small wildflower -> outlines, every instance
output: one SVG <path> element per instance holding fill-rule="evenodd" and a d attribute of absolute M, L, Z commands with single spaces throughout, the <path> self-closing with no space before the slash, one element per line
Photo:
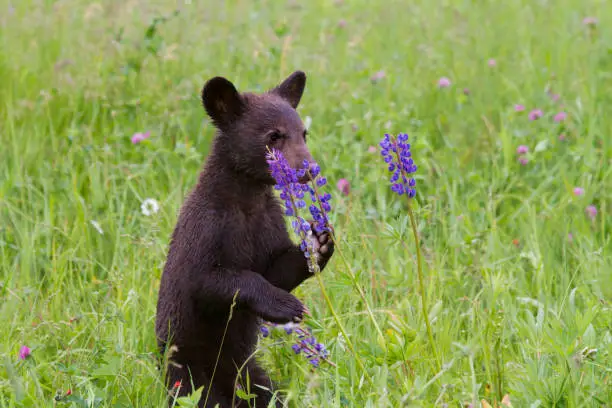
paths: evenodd
<path fill-rule="evenodd" d="M 377 148 L 374 146 L 369 146 L 368 148 L 368 152 L 371 153 L 375 153 L 377 152 Z"/>
<path fill-rule="evenodd" d="M 489 67 L 495 67 L 496 65 L 496 60 L 491 58 L 491 59 L 488 60 L 488 63 Z"/>
<path fill-rule="evenodd" d="M 338 27 L 341 28 L 345 28 L 347 24 L 346 20 L 342 19 L 338 21 Z"/>
<path fill-rule="evenodd" d="M 598 212 L 596 207 L 594 205 L 591 205 L 587 206 L 585 211 L 586 211 L 587 216 L 593 220 L 597 215 Z"/>
<path fill-rule="evenodd" d="M 148 132 L 140 133 L 141 132 L 136 133 L 131 137 L 131 141 L 133 144 L 137 144 L 149 138 L 150 136 L 150 131 L 146 131 Z"/>
<path fill-rule="evenodd" d="M 517 112 L 523 112 L 525 109 L 524 105 L 519 104 L 515 104 L 514 106 L 514 110 Z"/>
<path fill-rule="evenodd" d="M 529 148 L 527 146 L 523 145 L 519 145 L 516 150 L 518 155 L 527 154 L 529 150 Z"/>
<path fill-rule="evenodd" d="M 523 156 L 522 156 L 518 158 L 519 163 L 524 166 L 528 164 L 529 160 L 527 157 Z"/>
<path fill-rule="evenodd" d="M 72 393 L 71 389 L 68 389 L 66 392 L 65 396 L 70 396 Z"/>
<path fill-rule="evenodd" d="M 293 350 L 295 354 L 300 354 L 301 350 L 301 346 L 298 344 L 293 344 L 292 346 L 292 350 Z"/>
<path fill-rule="evenodd" d="M 173 388 L 175 388 L 175 389 L 180 387 L 182 383 L 180 382 L 182 381 L 175 381 L 174 386 L 173 384 Z"/>
<path fill-rule="evenodd" d="M 449 78 L 445 77 L 441 77 L 438 81 L 438 86 L 441 88 L 446 88 L 450 86 L 451 84 L 451 82 Z"/>
<path fill-rule="evenodd" d="M 382 70 L 380 70 L 373 74 L 370 79 L 372 81 L 370 82 L 376 83 L 380 81 L 385 78 L 386 75 L 384 71 Z"/>
<path fill-rule="evenodd" d="M 567 116 L 566 112 L 558 112 L 554 117 L 554 121 L 558 123 L 564 121 L 567 117 Z"/>
<path fill-rule="evenodd" d="M 558 137 L 558 139 L 561 141 L 565 141 L 566 139 L 566 135 L 562 133 L 562 135 L 561 133 Z"/>
<path fill-rule="evenodd" d="M 573 234 L 570 232 L 567 237 L 569 242 L 573 242 Z"/>
<path fill-rule="evenodd" d="M 584 25 L 592 27 L 596 26 L 598 22 L 598 19 L 594 17 L 585 17 L 582 22 L 583 22 Z"/>
<path fill-rule="evenodd" d="M 519 247 L 520 243 L 520 241 L 519 240 L 515 238 L 515 239 L 512 240 L 512 242 L 515 247 Z"/>
<path fill-rule="evenodd" d="M 560 95 L 558 94 L 552 93 L 549 95 L 552 100 L 552 101 L 556 102 L 560 99 Z"/>
<path fill-rule="evenodd" d="M 312 118 L 310 116 L 306 116 L 304 120 L 304 126 L 306 129 L 310 129 L 312 122 Z"/>
<path fill-rule="evenodd" d="M 28 347 L 24 345 L 22 345 L 19 351 L 19 359 L 24 360 L 30 356 L 31 354 L 31 349 Z"/>
<path fill-rule="evenodd" d="M 471 92 L 469 88 L 464 88 L 463 90 L 463 94 L 467 96 L 468 96 L 472 93 Z"/>
<path fill-rule="evenodd" d="M 528 116 L 529 118 L 529 120 L 536 120 L 542 117 L 543 115 L 543 114 L 542 110 L 538 109 L 533 109 L 535 110 L 530 111 Z"/>
<path fill-rule="evenodd" d="M 406 193 L 412 199 L 416 194 L 416 183 L 414 178 L 408 177 L 418 169 L 411 157 L 411 146 L 407 143 L 408 139 L 408 135 L 404 133 L 400 133 L 396 138 L 392 138 L 389 134 L 385 134 L 384 139 L 380 142 L 381 154 L 385 161 L 388 165 L 388 169 L 392 174 L 390 181 L 392 185 L 391 190 L 399 195 Z"/>
<path fill-rule="evenodd" d="M 154 199 L 150 198 L 146 198 L 142 203 L 141 206 L 141 211 L 143 215 L 148 216 L 149 216 L 158 212 L 159 210 L 159 206 L 158 202 Z"/>
<path fill-rule="evenodd" d="M 260 328 L 261 333 L 264 338 L 269 336 L 270 333 L 268 327 L 267 327 L 264 325 L 263 324 Z"/>
<path fill-rule="evenodd" d="M 575 187 L 573 190 L 574 195 L 576 196 L 580 196 L 584 195 L 585 190 L 583 188 L 579 187 Z"/>
<path fill-rule="evenodd" d="M 343 178 L 337 182 L 337 187 L 338 189 L 343 195 L 348 196 L 350 192 L 350 185 L 349 181 Z"/>

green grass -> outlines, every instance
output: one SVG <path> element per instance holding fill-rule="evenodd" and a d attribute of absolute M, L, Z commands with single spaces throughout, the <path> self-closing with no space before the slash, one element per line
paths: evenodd
<path fill-rule="evenodd" d="M 302 356 L 294 356 L 284 336 L 263 339 L 259 356 L 295 406 L 321 407 L 478 406 L 483 398 L 493 405 L 508 393 L 514 407 L 612 407 L 612 115 L 612 8 L 596 0 L 416 1 L 205 1 L 14 1 L 0 0 L 0 365 L 0 407 L 90 406 L 111 407 L 155 407 L 163 405 L 164 391 L 155 365 L 154 312 L 168 241 L 184 196 L 193 187 L 214 133 L 198 98 L 202 86 L 212 75 L 226 76 L 242 90 L 264 90 L 299 68 L 308 74 L 307 88 L 298 112 L 312 118 L 310 147 L 333 188 L 333 222 L 343 257 L 336 255 L 321 276 L 335 310 L 366 369 L 362 369 L 348 348 L 314 278 L 295 291 L 313 313 L 306 323 L 330 350 L 335 367 L 324 364 L 314 372 Z M 414 244 L 405 202 L 391 193 L 380 154 L 368 151 L 386 132 L 409 132 L 417 165 L 418 196 L 413 204 L 421 237 L 429 315 L 442 371 L 438 371 L 421 312 Z M 160 212 L 148 217 L 140 212 L 141 201 L 149 197 L 160 201 Z M 352 192 L 344 198 L 333 187 L 341 177 L 350 180 Z M 136 146 L 129 142 L 132 133 L 151 130 L 151 139 Z M 529 146 L 529 164 L 520 166 L 515 149 L 522 144 Z M 33 354 L 23 362 L 17 358 L 20 345 L 29 345 Z M 541 107 L 546 116 L 529 122 L 528 110 Z M 592 221 L 585 213 L 587 205 L 596 205 L 599 214 Z M 453 82 L 449 88 L 439 89 L 436 82 L 445 75 Z M 584 16 L 598 17 L 596 29 L 581 23 Z M 569 118 L 560 125 L 551 118 L 564 109 Z M 386 75 L 374 84 L 370 78 L 381 69 Z M 513 104 L 525 104 L 527 112 L 515 113 Z M 156 16 L 170 19 L 149 29 Z M 548 87 L 561 98 L 555 103 L 547 94 Z M 571 193 L 576 186 L 586 189 L 582 197 Z M 69 388 L 73 396 L 54 403 Z"/>

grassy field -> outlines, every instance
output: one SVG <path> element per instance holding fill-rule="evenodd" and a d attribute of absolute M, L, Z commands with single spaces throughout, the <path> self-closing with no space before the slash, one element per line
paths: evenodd
<path fill-rule="evenodd" d="M 612 8 L 603 0 L 364 1 L 259 1 L 26 0 L 0 2 L 0 407 L 163 407 L 164 391 L 155 363 L 154 312 L 168 241 L 184 196 L 193 187 L 214 133 L 198 99 L 202 84 L 213 75 L 226 76 L 242 90 L 267 90 L 298 68 L 306 72 L 309 80 L 298 112 L 311 120 L 309 146 L 329 181 L 339 251 L 322 275 L 334 309 L 358 355 L 352 354 L 314 278 L 295 291 L 313 313 L 304 323 L 330 351 L 330 362 L 313 369 L 305 358 L 291 351 L 292 338 L 277 332 L 262 340 L 258 355 L 295 407 L 506 407 L 508 397 L 513 407 L 612 407 Z M 415 209 L 424 260 L 425 289 L 436 352 L 428 339 L 418 288 L 414 239 L 407 216 L 407 200 L 390 191 L 386 166 L 375 148 L 385 133 L 408 132 L 418 170 Z M 159 211 L 144 214 L 140 206 L 148 197 L 159 202 Z M 351 185 L 349 195 L 340 194 L 335 184 L 344 177 Z M 130 141 L 138 133 L 151 132 L 141 144 Z"/>

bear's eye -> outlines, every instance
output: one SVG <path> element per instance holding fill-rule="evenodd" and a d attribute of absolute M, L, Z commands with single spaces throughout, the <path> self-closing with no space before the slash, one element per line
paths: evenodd
<path fill-rule="evenodd" d="M 283 136 L 280 132 L 276 131 L 274 131 L 269 134 L 269 138 L 271 142 L 276 142 L 281 139 L 283 138 Z"/>

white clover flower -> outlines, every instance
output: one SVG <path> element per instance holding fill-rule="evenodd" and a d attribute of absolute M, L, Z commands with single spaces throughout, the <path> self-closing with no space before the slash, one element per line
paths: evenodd
<path fill-rule="evenodd" d="M 159 210 L 159 206 L 158 202 L 154 199 L 150 198 L 146 198 L 142 203 L 141 206 L 141 211 L 143 215 L 148 216 L 149 216 L 158 212 Z"/>

